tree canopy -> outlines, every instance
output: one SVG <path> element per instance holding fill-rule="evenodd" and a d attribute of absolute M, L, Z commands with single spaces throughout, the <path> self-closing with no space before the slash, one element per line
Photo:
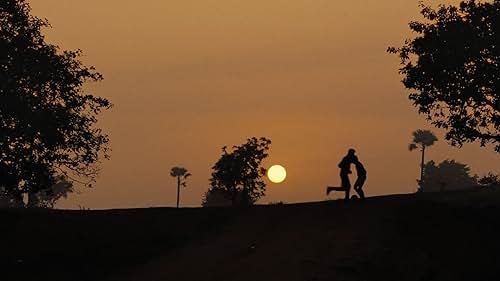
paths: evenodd
<path fill-rule="evenodd" d="M 461 2 L 458 6 L 439 6 L 438 10 L 421 4 L 421 13 L 425 19 L 421 22 L 415 21 L 410 23 L 410 29 L 417 34 L 415 38 L 407 39 L 401 48 L 390 47 L 387 51 L 397 54 L 401 60 L 400 72 L 403 76 L 403 84 L 411 91 L 409 98 L 418 109 L 419 113 L 426 115 L 433 125 L 446 130 L 446 138 L 451 144 L 460 146 L 464 143 L 478 141 L 483 146 L 489 143 L 495 145 L 495 151 L 500 152 L 500 0 L 485 3 L 470 0 Z"/>
<path fill-rule="evenodd" d="M 419 147 L 417 146 L 426 147 L 431 146 L 438 140 L 434 133 L 430 130 L 426 130 L 418 129 L 412 133 L 413 137 L 413 140 L 411 144 L 410 142 L 409 149 L 411 151 L 415 149 Z"/>
<path fill-rule="evenodd" d="M 49 22 L 30 15 L 30 6 L 23 0 L 7 0 L 0 2 L 0 185 L 1 193 L 21 203 L 24 194 L 35 194 L 58 183 L 59 176 L 67 176 L 73 181 L 88 183 L 94 180 L 99 170 L 98 165 L 101 159 L 108 159 L 108 137 L 101 129 L 96 127 L 97 117 L 102 110 L 111 108 L 111 104 L 107 99 L 95 96 L 83 90 L 85 82 L 99 81 L 104 78 L 92 67 L 85 66 L 79 59 L 82 51 L 60 51 L 59 47 L 46 42 L 42 29 L 49 27 Z"/>
<path fill-rule="evenodd" d="M 217 191 L 221 191 L 217 194 L 225 194 L 231 201 L 233 206 L 238 205 L 252 205 L 265 194 L 265 182 L 261 179 L 266 173 L 266 169 L 261 166 L 262 161 L 268 156 L 267 152 L 271 143 L 269 139 L 263 137 L 259 138 L 253 138 L 247 139 L 247 142 L 239 146 L 234 146 L 232 151 L 228 150 L 227 147 L 223 147 L 221 157 L 212 168 L 213 169 L 212 176 L 210 180 L 210 188 L 208 194 Z"/>

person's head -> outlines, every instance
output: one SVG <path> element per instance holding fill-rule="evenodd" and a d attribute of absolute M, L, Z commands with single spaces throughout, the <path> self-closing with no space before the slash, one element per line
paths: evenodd
<path fill-rule="evenodd" d="M 350 148 L 348 151 L 348 155 L 350 156 L 354 156 L 356 151 L 354 150 L 356 149 Z"/>

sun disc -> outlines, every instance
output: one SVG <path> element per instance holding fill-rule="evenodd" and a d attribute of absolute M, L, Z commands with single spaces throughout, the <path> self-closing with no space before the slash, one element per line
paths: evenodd
<path fill-rule="evenodd" d="M 283 182 L 286 178 L 287 173 L 284 167 L 280 165 L 273 165 L 273 166 L 269 168 L 267 175 L 270 181 L 274 183 L 279 183 Z"/>

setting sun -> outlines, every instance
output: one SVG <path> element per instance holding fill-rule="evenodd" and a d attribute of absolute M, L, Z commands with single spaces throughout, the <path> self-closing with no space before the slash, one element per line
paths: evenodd
<path fill-rule="evenodd" d="M 284 167 L 280 165 L 274 165 L 270 168 L 269 169 L 267 175 L 270 181 L 274 183 L 279 183 L 283 182 L 286 178 L 287 175 Z"/>

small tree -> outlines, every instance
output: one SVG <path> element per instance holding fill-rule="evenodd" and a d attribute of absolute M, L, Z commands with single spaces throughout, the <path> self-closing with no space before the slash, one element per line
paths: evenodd
<path fill-rule="evenodd" d="M 470 173 L 470 168 L 465 164 L 452 160 L 446 160 L 437 165 L 436 165 L 434 161 L 430 161 L 424 165 L 425 176 L 424 174 L 425 181 L 420 183 L 420 192 L 436 192 L 451 191 L 469 189 L 477 186 L 477 176 L 472 176 Z"/>
<path fill-rule="evenodd" d="M 180 192 L 181 186 L 184 187 L 188 186 L 187 185 L 187 178 L 191 176 L 193 174 L 188 173 L 187 169 L 186 169 L 182 167 L 173 167 L 171 170 L 170 175 L 175 178 L 176 178 L 177 182 L 177 200 L 176 207 L 179 208 L 180 198 Z"/>
<path fill-rule="evenodd" d="M 460 3 L 458 7 L 441 5 L 437 11 L 421 3 L 421 13 L 426 21 L 410 23 L 410 29 L 416 34 L 416 38 L 408 39 L 401 48 L 390 47 L 387 51 L 397 54 L 401 60 L 400 72 L 403 76 L 403 84 L 411 91 L 409 98 L 418 109 L 419 113 L 425 115 L 435 127 L 447 129 L 445 137 L 451 144 L 460 146 L 466 142 L 479 141 L 483 147 L 487 142 L 495 145 L 495 150 L 500 153 L 500 74 L 500 43 L 500 0 L 482 1 L 467 0 Z"/>
<path fill-rule="evenodd" d="M 413 132 L 413 142 L 409 144 L 408 148 L 411 152 L 412 151 L 416 149 L 420 149 L 421 151 L 421 160 L 420 169 L 421 167 L 420 176 L 420 181 L 419 179 L 420 187 L 424 180 L 424 171 L 425 151 L 427 147 L 431 146 L 438 140 L 437 138 L 432 131 L 428 130 L 422 130 L 420 129 Z"/>
<path fill-rule="evenodd" d="M 227 207 L 232 205 L 231 196 L 231 195 L 224 191 L 220 189 L 210 189 L 205 193 L 203 198 L 202 201 L 202 207 Z"/>
<path fill-rule="evenodd" d="M 221 157 L 212 168 L 213 172 L 210 181 L 210 187 L 209 192 L 219 191 L 223 194 L 227 195 L 231 201 L 233 206 L 241 205 L 244 206 L 252 205 L 265 194 L 265 183 L 262 179 L 267 170 L 261 166 L 262 161 L 268 156 L 267 152 L 271 143 L 270 139 L 262 138 L 254 138 L 248 139 L 245 144 L 238 146 L 234 146 L 232 151 L 227 150 L 227 147 L 223 147 Z"/>

